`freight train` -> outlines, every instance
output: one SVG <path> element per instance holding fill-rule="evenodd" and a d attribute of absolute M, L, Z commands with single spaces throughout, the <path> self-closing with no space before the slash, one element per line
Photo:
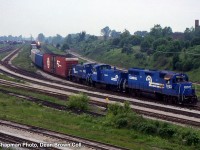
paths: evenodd
<path fill-rule="evenodd" d="M 84 82 L 91 86 L 101 85 L 105 85 L 108 89 L 114 89 L 121 92 L 127 92 L 138 96 L 142 93 L 147 93 L 155 96 L 158 100 L 162 100 L 170 103 L 192 105 L 196 105 L 198 100 L 196 95 L 191 83 L 187 75 L 183 73 L 178 73 L 170 71 L 162 71 L 146 69 L 138 68 L 130 68 L 127 72 L 116 69 L 115 67 L 113 68 L 109 65 L 105 64 L 87 63 L 82 64 L 78 64 L 78 58 L 71 58 L 61 55 L 50 54 L 46 53 L 42 53 L 37 49 L 31 49 L 31 59 L 34 64 L 38 67 L 47 72 L 61 77 L 70 80 L 75 81 L 73 80 L 80 81 L 80 84 Z"/>

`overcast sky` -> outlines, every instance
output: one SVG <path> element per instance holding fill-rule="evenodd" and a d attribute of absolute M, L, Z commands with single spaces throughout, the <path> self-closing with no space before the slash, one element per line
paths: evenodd
<path fill-rule="evenodd" d="M 11 34 L 16 36 L 21 35 L 28 37 L 32 34 L 35 38 L 40 33 L 44 33 L 45 36 L 53 36 L 57 34 L 64 36 L 70 33 L 77 33 L 83 31 L 85 31 L 90 34 L 100 35 L 100 31 L 103 27 L 107 26 L 118 31 L 123 31 L 126 29 L 133 33 L 138 30 L 145 30 L 149 31 L 155 24 L 159 24 L 163 27 L 168 26 L 172 27 L 173 31 L 184 31 L 186 27 L 190 27 L 194 26 L 194 19 L 200 19 L 200 0 L 0 0 L 0 36 L 5 35 L 9 35 Z"/>

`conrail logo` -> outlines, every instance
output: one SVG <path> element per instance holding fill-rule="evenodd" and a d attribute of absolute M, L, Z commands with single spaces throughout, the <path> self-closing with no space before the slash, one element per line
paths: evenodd
<path fill-rule="evenodd" d="M 48 56 L 47 61 L 47 68 L 50 68 L 50 58 Z"/>
<path fill-rule="evenodd" d="M 58 60 L 57 60 L 57 64 L 58 68 L 63 66 L 60 65 L 60 61 Z"/>
<path fill-rule="evenodd" d="M 160 88 L 164 88 L 164 84 L 157 83 L 152 81 L 152 77 L 148 75 L 146 78 L 146 81 L 149 81 L 149 86 L 151 87 Z"/>

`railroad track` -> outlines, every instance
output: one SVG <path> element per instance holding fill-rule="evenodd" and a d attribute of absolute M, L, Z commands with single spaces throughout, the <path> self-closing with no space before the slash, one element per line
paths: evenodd
<path fill-rule="evenodd" d="M 11 92 L 7 90 L 1 89 L 0 88 L 0 92 L 8 95 L 20 98 L 28 101 L 33 102 L 40 105 L 48 107 L 59 110 L 64 111 L 70 111 L 74 113 L 79 114 L 86 113 L 96 117 L 100 116 L 104 116 L 101 114 L 89 111 L 82 111 L 73 109 L 69 109 L 66 105 L 59 104 L 57 103 L 44 100 L 30 96 L 28 96 L 24 94 L 20 94 L 16 92 Z M 97 105 L 96 103 L 92 103 L 90 102 L 91 105 Z M 101 107 L 104 106 L 102 107 L 107 107 L 107 105 L 100 105 Z"/>
<path fill-rule="evenodd" d="M 167 119 L 166 118 L 170 116 L 172 118 L 178 114 L 180 119 L 180 117 L 186 117 L 188 118 L 184 120 L 188 120 L 189 123 L 191 121 L 195 122 L 190 124 L 193 125 L 197 126 L 199 122 L 199 111 L 185 109 L 181 109 L 176 107 L 170 106 L 166 106 L 154 103 L 145 102 L 137 100 L 132 98 L 128 98 L 114 95 L 107 94 L 103 94 L 98 92 L 89 91 L 84 89 L 77 89 L 73 87 L 57 85 L 57 84 L 48 83 L 48 82 L 34 79 L 24 76 L 22 77 L 25 79 L 30 81 L 28 82 L 34 82 L 40 85 L 41 86 L 43 86 L 43 89 L 47 87 L 55 91 L 55 89 L 59 91 L 57 94 L 66 94 L 79 93 L 80 91 L 84 93 L 86 93 L 90 96 L 92 100 L 96 100 L 97 101 L 107 103 L 104 101 L 107 96 L 112 102 L 116 101 L 120 102 L 129 101 L 130 101 L 131 105 L 132 108 L 136 111 L 141 113 L 142 115 L 142 111 L 144 112 L 143 114 L 148 115 L 147 111 L 145 111 L 146 107 L 151 113 L 151 115 L 149 112 L 149 116 L 152 116 L 154 115 L 155 117 Z M 156 113 L 152 113 L 156 110 L 158 110 L 169 114 L 167 115 L 160 113 L 161 114 L 163 115 L 159 117 L 158 117 L 158 113 L 156 116 Z M 12 74 L 14 73 L 11 71 L 9 72 L 8 70 L 6 71 Z M 36 87 L 37 86 L 32 84 L 32 86 Z M 178 120 L 178 117 L 176 117 L 177 119 L 175 120 Z M 19 74 L 16 76 L 20 76 Z M 185 119 L 183 118 L 182 118 L 183 120 Z M 5 67 L 4 70 L 5 72 Z M 68 92 L 63 92 L 66 91 Z M 179 122 L 181 121 L 176 121 Z"/>
<path fill-rule="evenodd" d="M 0 63 L 5 66 L 7 68 L 13 72 L 18 73 L 20 73 L 22 75 L 41 80 L 46 81 L 53 83 L 56 83 L 60 85 L 73 87 L 77 89 L 77 88 L 81 90 L 80 91 L 84 93 L 86 90 L 86 93 L 87 95 L 89 90 L 91 95 L 91 93 L 97 93 L 95 92 L 107 94 L 107 97 L 110 98 L 112 98 L 108 96 L 110 95 L 114 95 L 119 96 L 123 99 L 124 97 L 127 98 L 132 98 L 128 95 L 124 95 L 124 93 L 120 93 L 109 91 L 109 92 L 105 90 L 97 89 L 93 87 L 90 87 L 83 85 L 78 84 L 71 82 L 68 81 L 66 84 L 66 82 L 64 83 L 60 81 L 55 81 L 42 76 L 35 73 L 24 70 L 20 68 L 14 67 L 9 64 L 11 64 L 10 59 L 20 50 L 16 50 L 16 51 L 5 59 L 4 60 L 4 61 Z M 31 82 L 35 82 L 35 81 L 22 77 L 19 79 L 22 79 Z M 15 75 L 11 74 L 8 74 L 16 78 L 18 78 L 20 77 Z M 149 99 L 145 99 L 145 101 L 156 102 Z M 72 90 L 72 92 L 76 92 L 78 90 Z M 65 90 L 71 90 L 72 88 L 68 89 Z M 122 100 L 121 100 L 122 103 L 124 101 Z M 144 99 L 145 98 L 141 99 L 144 100 Z M 136 98 L 139 99 L 141 98 Z M 6 73 L 5 71 L 4 73 Z"/>
<path fill-rule="evenodd" d="M 18 143 L 33 143 L 39 146 L 35 148 L 41 149 L 43 147 L 40 147 L 46 143 L 51 144 L 49 147 L 45 147 L 45 149 L 73 149 L 77 148 L 81 150 L 82 149 L 89 149 L 114 150 L 125 150 L 127 149 L 103 143 L 90 140 L 76 136 L 73 136 L 68 134 L 64 134 L 34 126 L 21 124 L 14 122 L 7 121 L 3 120 L 0 120 L 0 136 L 1 138 L 1 134 L 6 136 L 9 141 L 16 138 Z M 22 135 L 27 139 L 25 140 L 19 136 L 17 136 L 13 133 L 17 133 L 18 135 Z M 61 144 L 64 146 L 64 143 L 66 147 L 58 147 L 62 145 Z M 73 144 L 74 142 L 74 146 L 73 148 Z"/>
<path fill-rule="evenodd" d="M 171 121 L 172 122 L 176 122 L 182 124 L 190 125 L 198 127 L 200 127 L 200 119 L 193 116 L 196 113 L 187 111 L 181 113 L 181 111 L 177 111 L 178 115 L 174 112 L 175 110 L 166 109 L 166 111 L 163 111 L 162 108 L 158 109 L 146 108 L 142 106 L 139 106 L 131 105 L 131 108 L 136 112 L 143 115 L 156 118 L 163 120 Z M 25 85 L 8 81 L 4 81 L 0 80 L 0 84 L 4 86 L 15 87 L 24 89 L 28 90 L 28 89 L 33 91 L 37 90 L 41 92 L 41 91 L 47 94 L 53 94 L 65 97 L 71 94 L 71 93 L 65 91 L 59 90 L 53 92 L 51 91 L 55 89 L 51 89 L 53 88 L 45 89 L 45 91 L 43 85 L 42 87 L 41 85 L 39 89 L 31 85 Z M 106 101 L 105 99 L 101 99 L 97 97 L 91 97 L 91 102 L 95 103 L 94 104 L 106 107 L 107 104 L 109 103 L 113 103 L 116 101 Z M 198 116 L 198 114 L 195 115 Z"/>
<path fill-rule="evenodd" d="M 1 48 L 0 49 L 0 53 L 12 51 L 13 49 L 13 47 L 11 46 L 6 46 Z"/>
<path fill-rule="evenodd" d="M 33 141 L 22 138 L 12 135 L 11 135 L 4 133 L 0 133 L 0 141 L 3 142 L 1 147 L 4 148 L 8 149 L 11 148 L 9 149 L 16 148 L 16 149 L 19 148 L 32 149 L 35 150 L 35 149 L 38 150 L 42 149 L 40 147 L 40 143 L 38 142 Z M 53 147 L 51 148 L 45 148 L 50 150 L 52 149 L 55 150 L 60 150 L 58 149 Z"/>

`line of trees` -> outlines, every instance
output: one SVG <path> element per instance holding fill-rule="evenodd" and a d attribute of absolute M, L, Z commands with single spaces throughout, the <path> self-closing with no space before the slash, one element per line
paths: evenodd
<path fill-rule="evenodd" d="M 101 29 L 100 32 L 102 36 L 98 37 L 93 35 L 89 35 L 84 31 L 74 34 L 68 34 L 65 38 L 58 34 L 53 37 L 45 37 L 41 32 L 38 36 L 38 40 L 45 43 L 52 44 L 58 48 L 65 50 L 75 46 L 76 48 L 80 45 L 84 45 L 88 48 L 96 48 L 97 45 L 94 43 L 97 41 L 102 41 L 99 43 L 104 43 L 102 48 L 107 49 L 111 49 L 116 48 L 121 49 L 121 53 L 124 53 L 128 55 L 133 53 L 133 46 L 140 46 L 140 52 L 134 55 L 136 59 L 145 59 L 145 56 L 152 56 L 154 59 L 154 61 L 160 60 L 163 61 L 159 64 L 164 64 L 170 59 L 172 60 L 171 63 L 173 69 L 178 70 L 184 71 L 188 71 L 194 68 L 198 68 L 200 65 L 197 60 L 198 56 L 188 55 L 188 52 L 193 53 L 199 53 L 199 48 L 195 48 L 200 44 L 200 28 L 195 29 L 193 28 L 186 28 L 183 33 L 173 32 L 171 27 L 163 27 L 158 24 L 151 28 L 150 32 L 144 31 L 136 31 L 133 35 L 126 29 L 122 32 L 116 31 L 111 29 L 107 26 Z M 84 51 L 84 47 L 79 47 L 83 48 Z"/>

